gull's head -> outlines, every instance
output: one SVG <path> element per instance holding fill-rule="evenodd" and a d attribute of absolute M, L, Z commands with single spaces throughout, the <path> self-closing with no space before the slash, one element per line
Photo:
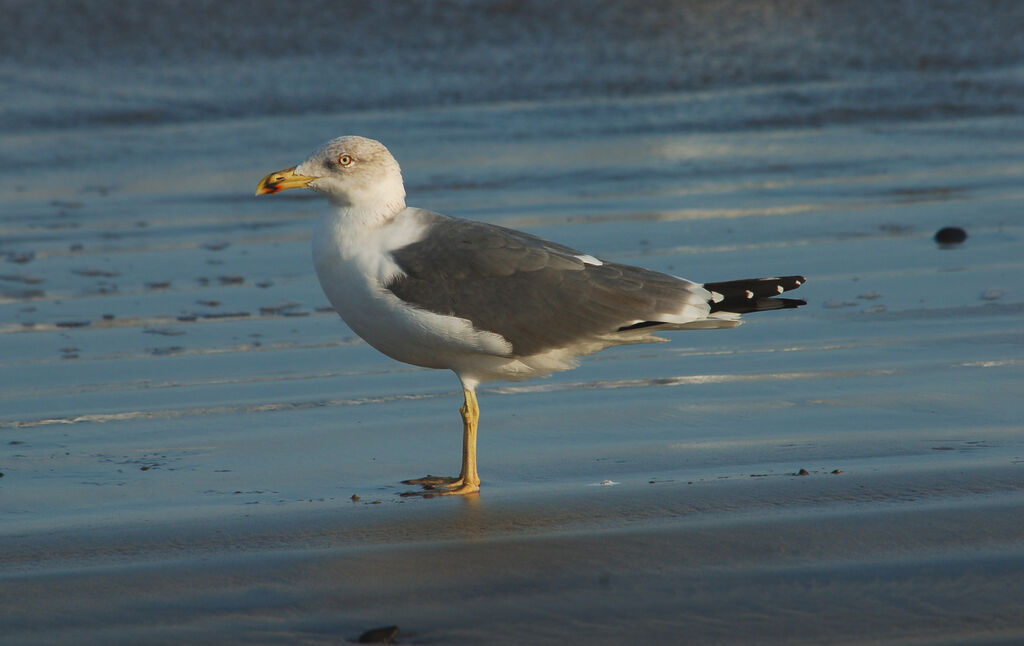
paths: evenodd
<path fill-rule="evenodd" d="M 343 136 L 327 142 L 299 165 L 269 174 L 258 185 L 256 195 L 271 194 L 287 189 L 307 187 L 326 196 L 331 203 L 338 206 L 363 208 L 394 213 L 405 207 L 405 192 L 399 165 L 384 145 L 375 140 L 357 136 Z"/>

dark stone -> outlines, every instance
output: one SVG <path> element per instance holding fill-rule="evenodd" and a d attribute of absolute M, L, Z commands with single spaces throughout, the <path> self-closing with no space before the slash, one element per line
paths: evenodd
<path fill-rule="evenodd" d="M 399 632 L 398 626 L 387 626 L 369 630 L 363 633 L 358 639 L 358 643 L 393 643 Z"/>
<path fill-rule="evenodd" d="M 941 245 L 955 245 L 963 243 L 968 237 L 964 229 L 957 227 L 944 227 L 937 232 L 934 237 L 936 242 Z"/>

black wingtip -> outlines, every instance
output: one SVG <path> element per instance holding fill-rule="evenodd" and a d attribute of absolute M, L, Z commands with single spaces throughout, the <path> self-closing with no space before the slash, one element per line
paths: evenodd
<path fill-rule="evenodd" d="M 724 311 L 739 314 L 770 310 L 801 307 L 806 301 L 798 299 L 778 298 L 782 293 L 797 289 L 806 282 L 805 277 L 797 275 L 790 276 L 747 279 L 704 284 L 705 288 L 712 292 L 711 312 Z"/>

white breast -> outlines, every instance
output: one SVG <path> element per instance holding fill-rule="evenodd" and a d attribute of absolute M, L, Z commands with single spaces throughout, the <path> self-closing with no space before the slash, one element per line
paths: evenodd
<path fill-rule="evenodd" d="M 385 283 L 402 272 L 388 252 L 422 239 L 428 233 L 415 209 L 406 209 L 384 223 L 376 222 L 366 214 L 347 209 L 333 209 L 318 221 L 313 238 L 313 260 L 320 283 L 331 304 L 353 331 L 375 348 L 394 359 L 420 366 L 457 370 L 480 356 L 505 357 L 511 352 L 511 344 L 495 333 L 474 330 L 468 320 L 435 314 L 409 305 L 385 288 Z"/>

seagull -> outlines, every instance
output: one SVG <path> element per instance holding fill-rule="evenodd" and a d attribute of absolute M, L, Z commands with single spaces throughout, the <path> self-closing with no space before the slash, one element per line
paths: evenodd
<path fill-rule="evenodd" d="M 494 380 L 525 380 L 576 367 L 578 358 L 617 345 L 666 341 L 655 332 L 731 328 L 741 324 L 741 314 L 802 306 L 806 301 L 778 297 L 804 283 L 803 276 L 771 277 L 699 284 L 683 278 L 610 261 L 520 231 L 407 206 L 400 166 L 386 147 L 378 141 L 358 136 L 345 136 L 328 141 L 299 165 L 269 174 L 260 181 L 255 195 L 273 194 L 287 189 L 308 188 L 326 197 L 330 207 L 316 223 L 312 240 L 313 263 L 324 293 L 344 322 L 373 348 L 398 361 L 429 368 L 453 370 L 463 386 L 463 444 L 461 470 L 459 477 L 426 476 L 402 482 L 422 488 L 418 493 L 471 494 L 480 491 L 476 446 L 479 417 L 477 385 Z"/>

